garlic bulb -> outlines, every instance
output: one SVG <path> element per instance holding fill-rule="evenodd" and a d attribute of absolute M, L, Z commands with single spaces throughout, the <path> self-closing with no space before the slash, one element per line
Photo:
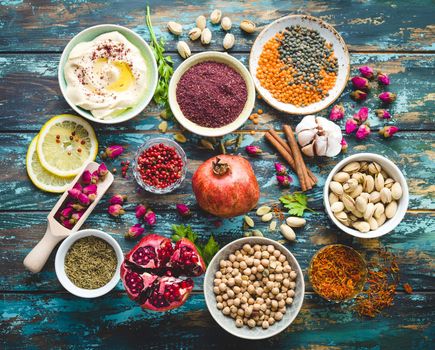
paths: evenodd
<path fill-rule="evenodd" d="M 316 117 L 313 115 L 308 115 L 302 119 L 302 121 L 297 125 L 295 130 L 299 144 L 303 153 L 308 156 L 323 156 L 332 157 L 338 155 L 341 150 L 342 133 L 340 127 L 336 124 L 323 117 Z"/>

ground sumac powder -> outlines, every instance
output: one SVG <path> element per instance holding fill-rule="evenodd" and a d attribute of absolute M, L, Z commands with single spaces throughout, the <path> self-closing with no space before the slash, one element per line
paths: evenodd
<path fill-rule="evenodd" d="M 186 118 L 199 125 L 204 127 L 217 128 L 227 125 L 234 121 L 241 113 L 247 100 L 247 89 L 246 84 L 242 76 L 232 68 L 223 63 L 209 61 L 205 61 L 192 67 L 185 72 L 178 83 L 176 91 L 176 98 L 182 112 Z"/>

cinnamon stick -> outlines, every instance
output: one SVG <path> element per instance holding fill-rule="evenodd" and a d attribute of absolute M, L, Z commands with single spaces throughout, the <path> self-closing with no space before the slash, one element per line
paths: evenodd
<path fill-rule="evenodd" d="M 301 153 L 295 137 L 293 131 L 289 125 L 284 125 L 283 128 L 285 134 L 293 155 L 295 161 L 296 169 L 299 179 L 301 183 L 302 190 L 305 191 L 304 189 L 311 189 L 312 187 L 309 183 L 307 169 Z M 308 179 L 308 184 L 307 182 Z"/>
<path fill-rule="evenodd" d="M 279 136 L 277 132 L 272 128 L 268 130 L 270 131 L 269 132 L 281 145 L 289 154 L 292 162 L 288 162 L 294 171 L 296 171 L 295 164 L 292 154 L 291 150 L 287 142 Z M 307 168 L 307 170 L 311 186 L 313 186 L 317 183 L 317 179 L 315 175 Z"/>

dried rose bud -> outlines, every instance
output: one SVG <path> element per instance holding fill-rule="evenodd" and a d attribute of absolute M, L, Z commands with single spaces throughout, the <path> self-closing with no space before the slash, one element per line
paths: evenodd
<path fill-rule="evenodd" d="M 360 67 L 359 70 L 362 76 L 368 79 L 372 79 L 374 76 L 374 72 L 372 68 L 368 66 L 362 66 L 364 67 Z"/>
<path fill-rule="evenodd" d="M 187 217 L 191 215 L 191 212 L 188 206 L 184 204 L 176 204 L 176 208 L 179 214 L 183 217 Z"/>
<path fill-rule="evenodd" d="M 389 85 L 390 83 L 390 79 L 388 75 L 380 72 L 378 72 L 377 77 L 378 82 L 383 85 Z"/>
<path fill-rule="evenodd" d="M 395 133 L 399 131 L 399 128 L 396 126 L 384 126 L 383 128 L 379 130 L 379 134 L 383 136 L 384 138 L 388 138 L 392 137 Z"/>
<path fill-rule="evenodd" d="M 350 118 L 346 120 L 345 126 L 345 130 L 347 134 L 351 134 L 351 133 L 355 132 L 355 131 L 358 127 L 358 122 L 352 118 Z"/>
<path fill-rule="evenodd" d="M 119 145 L 114 145 L 107 147 L 103 156 L 103 157 L 105 156 L 110 158 L 113 159 L 117 157 L 123 153 L 124 151 L 124 147 Z"/>
<path fill-rule="evenodd" d="M 130 227 L 128 231 L 125 235 L 125 238 L 132 239 L 137 238 L 142 235 L 145 231 L 145 229 L 139 223 Z"/>
<path fill-rule="evenodd" d="M 348 146 L 348 145 L 345 139 L 343 137 L 340 143 L 342 147 L 342 152 L 345 153 L 347 152 Z"/>
<path fill-rule="evenodd" d="M 85 170 L 82 175 L 81 179 L 84 184 L 86 184 L 86 185 L 91 183 L 92 177 L 91 172 L 89 170 Z"/>
<path fill-rule="evenodd" d="M 137 219 L 143 218 L 147 210 L 145 206 L 141 204 L 137 206 L 136 205 L 135 211 L 135 215 Z"/>
<path fill-rule="evenodd" d="M 82 185 L 78 182 L 76 182 L 73 187 L 73 189 L 78 189 L 76 190 L 82 191 Z"/>
<path fill-rule="evenodd" d="M 72 225 L 73 223 L 73 225 L 78 222 L 83 215 L 85 213 L 82 211 L 78 211 L 80 212 L 76 212 L 72 214 L 70 220 L 69 220 Z"/>
<path fill-rule="evenodd" d="M 287 170 L 281 163 L 277 162 L 273 165 L 275 165 L 275 167 L 277 175 L 287 175 Z"/>
<path fill-rule="evenodd" d="M 117 194 L 110 198 L 109 203 L 112 204 L 122 204 L 127 200 L 127 196 L 125 195 L 123 195 Z"/>
<path fill-rule="evenodd" d="M 96 193 L 92 193 L 88 195 L 88 199 L 90 200 L 90 202 L 96 201 L 95 200 L 97 196 L 97 195 Z"/>
<path fill-rule="evenodd" d="M 156 217 L 155 213 L 151 210 L 148 210 L 144 216 L 144 218 L 145 222 L 152 226 L 156 224 Z"/>
<path fill-rule="evenodd" d="M 91 175 L 91 183 L 93 184 L 97 184 L 99 180 L 98 170 L 94 171 Z"/>
<path fill-rule="evenodd" d="M 262 153 L 262 150 L 257 146 L 249 145 L 251 146 L 246 146 L 246 148 L 245 149 L 248 154 L 252 155 L 256 155 Z"/>
<path fill-rule="evenodd" d="M 379 109 L 375 110 L 375 112 L 378 118 L 386 119 L 390 119 L 391 117 L 391 115 L 387 110 L 383 109 Z"/>
<path fill-rule="evenodd" d="M 91 202 L 91 198 L 88 197 L 92 195 L 89 195 L 89 196 L 83 193 L 79 193 L 81 194 L 77 198 L 80 203 L 81 204 L 85 206 L 88 206 Z"/>
<path fill-rule="evenodd" d="M 68 208 L 64 208 L 60 213 L 60 215 L 64 218 L 70 218 L 73 212 L 73 208 L 71 207 L 66 207 Z"/>
<path fill-rule="evenodd" d="M 79 196 L 82 194 L 81 190 L 80 190 L 76 188 L 71 188 L 73 189 L 68 190 L 68 194 L 73 198 L 78 200 Z"/>
<path fill-rule="evenodd" d="M 113 204 L 115 205 L 110 205 L 108 208 L 108 213 L 112 216 L 117 217 L 122 215 L 125 214 L 125 210 L 123 208 L 120 204 Z"/>
<path fill-rule="evenodd" d="M 366 100 L 367 97 L 367 93 L 363 91 L 359 90 L 356 90 L 351 93 L 350 92 L 350 96 L 353 100 L 358 101 L 362 101 Z"/>
<path fill-rule="evenodd" d="M 74 226 L 74 224 L 71 224 L 69 220 L 70 219 L 66 219 L 64 220 L 63 220 L 61 224 L 66 228 L 68 229 L 72 229 Z"/>
<path fill-rule="evenodd" d="M 81 205 L 77 203 L 73 204 L 71 206 L 74 210 L 78 211 L 82 211 L 82 210 L 86 209 L 86 207 Z"/>
<path fill-rule="evenodd" d="M 107 175 L 108 171 L 108 170 L 105 164 L 103 163 L 101 163 L 98 168 L 97 171 L 97 173 L 100 179 L 102 179 Z"/>
<path fill-rule="evenodd" d="M 389 92 L 384 92 L 378 95 L 379 99 L 383 101 L 385 103 L 391 103 L 396 100 L 397 95 L 393 93 Z"/>
<path fill-rule="evenodd" d="M 289 187 L 292 182 L 292 178 L 290 176 L 286 175 L 277 175 L 276 177 L 279 184 L 280 185 L 284 187 Z"/>
<path fill-rule="evenodd" d="M 360 124 L 364 122 L 368 119 L 368 111 L 369 111 L 368 107 L 363 107 L 355 114 L 354 114 L 353 118 Z"/>
<path fill-rule="evenodd" d="M 352 83 L 356 90 L 367 90 L 370 88 L 369 83 L 367 79 L 363 77 L 356 76 L 351 79 Z"/>
<path fill-rule="evenodd" d="M 345 112 L 343 105 L 339 104 L 333 107 L 329 115 L 329 119 L 333 121 L 335 121 L 343 119 Z"/>
<path fill-rule="evenodd" d="M 358 129 L 356 133 L 356 138 L 360 140 L 362 140 L 368 137 L 370 134 L 371 133 L 370 128 L 367 124 L 362 124 Z"/>
<path fill-rule="evenodd" d="M 96 194 L 97 192 L 97 186 L 96 184 L 93 184 L 89 185 L 83 188 L 83 193 L 88 195 L 91 194 Z"/>

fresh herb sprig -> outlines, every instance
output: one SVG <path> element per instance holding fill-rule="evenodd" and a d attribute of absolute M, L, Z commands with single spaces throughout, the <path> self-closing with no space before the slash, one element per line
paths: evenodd
<path fill-rule="evenodd" d="M 296 193 L 286 195 L 279 198 L 279 199 L 284 206 L 285 208 L 289 209 L 289 215 L 303 216 L 305 210 L 309 211 L 314 212 L 312 209 L 308 208 L 307 203 L 308 202 L 307 197 L 305 194 L 298 192 L 294 192 Z"/>
<path fill-rule="evenodd" d="M 190 225 L 186 226 L 182 224 L 178 225 L 171 225 L 174 233 L 171 238 L 176 242 L 182 238 L 186 238 L 190 240 L 195 246 L 200 254 L 207 265 L 209 264 L 213 257 L 220 249 L 219 244 L 215 240 L 213 235 L 210 236 L 206 244 L 202 245 L 197 242 L 198 235 L 191 229 Z"/>
<path fill-rule="evenodd" d="M 166 114 L 168 117 L 172 115 L 168 100 L 168 92 L 169 84 L 171 77 L 173 73 L 173 62 L 171 56 L 164 56 L 165 51 L 163 38 L 161 38 L 159 42 L 155 34 L 153 29 L 151 20 L 150 9 L 147 4 L 146 15 L 146 22 L 151 38 L 151 46 L 152 50 L 157 62 L 158 70 L 158 82 L 157 87 L 154 94 L 153 99 L 158 105 L 165 105 Z"/>

